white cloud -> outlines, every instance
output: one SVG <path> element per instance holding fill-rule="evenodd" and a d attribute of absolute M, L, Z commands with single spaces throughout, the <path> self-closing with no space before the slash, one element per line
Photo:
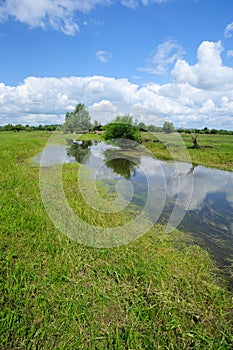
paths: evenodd
<path fill-rule="evenodd" d="M 221 57 L 221 53 L 223 49 L 220 41 L 214 42 L 205 41 L 201 43 L 198 49 L 197 57 L 198 61 L 196 65 L 190 66 L 186 61 L 182 60 L 177 61 L 173 70 L 172 73 L 173 78 L 176 83 L 181 83 L 185 82 L 191 85 L 200 89 L 215 90 L 228 90 L 233 88 L 233 68 L 231 67 L 223 66 Z"/>
<path fill-rule="evenodd" d="M 142 71 L 146 71 L 152 74 L 166 74 L 178 59 L 182 58 L 184 54 L 185 53 L 183 48 L 174 40 L 167 40 L 161 44 L 157 46 L 156 52 L 152 57 L 148 59 L 147 66 L 146 68 L 141 68 L 138 70 Z"/>
<path fill-rule="evenodd" d="M 231 22 L 231 23 L 227 25 L 224 31 L 224 34 L 225 38 L 229 38 L 232 37 L 232 33 L 231 33 L 233 30 L 233 22 Z"/>
<path fill-rule="evenodd" d="M 233 50 L 228 50 L 227 53 L 227 57 L 229 58 L 233 57 Z"/>
<path fill-rule="evenodd" d="M 41 27 L 45 29 L 48 25 L 55 30 L 59 30 L 68 35 L 73 35 L 80 29 L 75 20 L 75 14 L 77 11 L 85 13 L 90 11 L 98 5 L 105 5 L 109 4 L 110 0 L 87 0 L 83 1 L 79 0 L 42 0 L 38 1 L 32 0 L 6 0 L 0 7 L 0 21 L 6 20 L 12 17 L 17 20 L 28 25 L 32 28 Z"/>
<path fill-rule="evenodd" d="M 129 8 L 134 9 L 138 6 L 138 1 L 136 0 L 122 0 L 121 3 L 122 5 Z"/>
<path fill-rule="evenodd" d="M 167 0 L 121 0 L 121 4 L 124 6 L 129 8 L 134 9 L 140 4 L 144 5 L 142 6 L 147 6 L 151 4 L 158 4 L 163 3 L 169 1 Z"/>
<path fill-rule="evenodd" d="M 167 187 L 167 191 L 170 195 L 175 197 L 178 195 L 177 190 L 178 190 L 177 183 L 177 176 L 181 177 L 180 178 L 180 184 L 179 191 L 183 196 L 179 198 L 183 204 L 187 203 L 190 188 L 193 186 L 192 196 L 189 205 L 189 210 L 199 210 L 205 205 L 205 201 L 208 194 L 212 193 L 223 192 L 227 193 L 227 200 L 232 202 L 231 194 L 232 190 L 233 173 L 227 171 L 225 174 L 224 182 L 220 182 L 221 174 L 221 170 L 212 169 L 208 168 L 200 167 L 195 168 L 190 174 L 190 165 L 184 163 L 179 165 L 179 169 L 182 168 L 182 173 L 171 172 L 172 166 L 171 164 L 163 164 L 164 169 L 168 171 Z M 207 183 L 206 178 L 209 178 Z"/>
<path fill-rule="evenodd" d="M 86 13 L 89 12 L 99 5 L 103 5 L 105 6 L 113 4 L 113 0 L 36 0 L 5 0 L 0 6 L 0 22 L 4 22 L 11 18 L 11 17 L 20 22 L 28 25 L 32 28 L 40 27 L 44 29 L 49 27 L 62 32 L 67 35 L 76 35 L 74 34 L 80 30 L 75 18 L 78 12 Z M 121 4 L 126 7 L 135 8 L 141 1 L 144 6 L 151 4 L 164 2 L 168 0 L 144 0 L 140 1 L 134 0 L 122 0 Z"/>
<path fill-rule="evenodd" d="M 223 65 L 221 58 L 222 47 L 220 42 L 203 42 L 198 49 L 197 61 L 196 65 L 191 65 L 185 60 L 178 60 L 172 72 L 173 82 L 161 85 L 156 83 L 149 83 L 142 86 L 132 83 L 127 79 L 119 79 L 101 76 L 52 78 L 43 78 L 29 77 L 19 86 L 10 86 L 0 83 L 0 107 L 1 115 L 0 124 L 13 123 L 31 124 L 50 123 L 63 123 L 66 111 L 74 110 L 76 103 L 83 102 L 89 109 L 93 119 L 97 119 L 100 122 L 105 123 L 115 118 L 117 114 L 129 113 L 135 118 L 148 124 L 162 125 L 164 120 L 170 120 L 178 127 L 193 127 L 202 128 L 206 126 L 213 128 L 233 129 L 233 68 Z"/>
<path fill-rule="evenodd" d="M 112 54 L 107 52 L 108 51 L 100 50 L 96 52 L 96 56 L 100 62 L 106 63 L 112 56 Z"/>
<path fill-rule="evenodd" d="M 110 121 L 110 117 L 112 119 L 114 119 L 119 115 L 121 114 L 120 110 L 118 109 L 117 104 L 115 104 L 107 100 L 101 100 L 100 102 L 96 103 L 89 107 L 89 111 L 92 118 L 92 120 L 96 120 L 101 121 L 102 124 L 106 123 Z"/>

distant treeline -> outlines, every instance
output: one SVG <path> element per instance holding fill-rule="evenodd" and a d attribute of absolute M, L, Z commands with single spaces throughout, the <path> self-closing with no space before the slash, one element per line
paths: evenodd
<path fill-rule="evenodd" d="M 179 128 L 175 130 L 180 133 L 198 134 L 211 134 L 228 135 L 233 135 L 233 131 L 231 131 L 223 129 L 209 129 L 206 127 L 202 129 L 189 129 Z"/>
<path fill-rule="evenodd" d="M 8 125 L 0 126 L 0 131 L 13 131 L 17 132 L 24 131 L 39 131 L 37 130 L 46 131 L 53 131 L 58 130 L 60 129 L 62 125 L 58 124 L 44 125 L 34 126 L 18 124 L 14 125 L 10 124 L 6 124 Z"/>
<path fill-rule="evenodd" d="M 62 124 L 58 124 L 42 125 L 34 126 L 18 124 L 15 125 L 9 124 L 0 127 L 0 131 L 13 131 L 17 132 L 24 131 L 39 131 L 37 130 L 45 131 L 49 131 L 62 130 Z M 210 134 L 229 135 L 233 135 L 233 131 L 222 129 L 209 129 L 207 126 L 202 129 L 192 128 L 187 129 L 183 128 L 176 128 L 172 127 L 170 131 L 171 132 L 175 130 L 180 133 L 197 134 Z M 166 132 L 165 127 L 166 121 L 163 127 L 159 127 L 155 125 L 147 125 L 144 123 L 136 124 L 140 131 L 149 132 Z M 106 126 L 99 123 L 95 121 L 90 130 L 105 130 Z"/>

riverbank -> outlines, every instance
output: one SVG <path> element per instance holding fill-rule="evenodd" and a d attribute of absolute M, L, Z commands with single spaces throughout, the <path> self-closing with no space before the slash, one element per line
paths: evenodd
<path fill-rule="evenodd" d="M 108 249 L 96 249 L 80 245 L 70 240 L 56 229 L 49 219 L 42 203 L 39 186 L 39 168 L 30 166 L 29 158 L 43 149 L 50 134 L 42 132 L 23 133 L 1 133 L 0 134 L 1 231 L 1 314 L 0 349 L 32 348 L 55 349 L 173 349 L 205 348 L 222 349 L 230 349 L 233 343 L 232 328 L 232 294 L 227 291 L 223 281 L 206 251 L 195 245 L 177 230 L 167 235 L 163 226 L 156 226 L 145 235 L 133 243 L 123 247 Z M 74 164 L 65 164 L 63 171 L 64 191 L 72 208 L 83 220 L 106 226 L 119 224 L 126 219 L 118 215 L 93 213 L 81 199 L 77 182 L 78 165 Z"/>
<path fill-rule="evenodd" d="M 190 156 L 189 160 L 194 165 L 201 165 L 227 171 L 233 171 L 233 135 L 200 134 L 198 136 L 197 141 L 201 148 L 193 148 L 192 138 L 190 134 L 182 133 L 181 134 L 175 133 L 168 134 L 158 133 L 142 132 L 142 142 L 145 147 L 147 147 L 153 156 L 160 160 L 167 160 L 186 161 L 187 157 L 184 158 L 184 147 Z M 83 135 L 73 135 L 71 136 L 83 140 L 101 140 L 101 136 L 94 134 L 87 134 Z M 181 142 L 183 139 L 183 145 Z"/>
<path fill-rule="evenodd" d="M 174 133 L 170 134 L 154 133 L 142 133 L 143 143 L 156 158 L 163 160 L 172 160 L 183 161 L 183 147 L 185 146 L 190 156 L 190 159 L 193 165 L 202 165 L 208 167 L 212 167 L 228 171 L 233 171 L 233 135 L 199 134 L 197 140 L 201 148 L 193 148 L 192 138 L 190 134 L 180 134 Z M 180 141 L 181 136 L 184 142 L 184 146 L 181 146 Z"/>

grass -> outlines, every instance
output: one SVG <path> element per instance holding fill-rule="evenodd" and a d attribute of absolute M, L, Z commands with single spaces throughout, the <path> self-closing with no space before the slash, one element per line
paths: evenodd
<path fill-rule="evenodd" d="M 175 231 L 171 234 L 166 234 L 163 226 L 157 226 L 135 242 L 128 245 L 110 249 L 96 249 L 80 245 L 69 239 L 56 229 L 48 217 L 41 201 L 38 178 L 40 169 L 30 166 L 29 159 L 43 148 L 49 136 L 46 132 L 20 133 L 0 132 L 0 200 L 1 204 L 0 279 L 0 346 L 1 350 L 28 349 L 165 349 L 231 349 L 233 345 L 232 324 L 232 295 L 226 288 L 207 252 L 192 243 L 180 231 Z M 63 173 L 64 189 L 71 205 L 80 216 L 87 219 L 87 207 L 79 198 L 78 190 L 74 181 L 77 176 L 77 166 L 65 164 Z M 116 215 L 100 217 L 92 212 L 92 219 L 97 223 L 118 225 L 120 220 L 126 220 Z"/>
<path fill-rule="evenodd" d="M 233 135 L 222 135 L 202 134 L 198 135 L 198 142 L 201 148 L 195 150 L 192 146 L 191 135 L 187 134 L 181 134 L 182 138 L 190 156 L 191 160 L 194 165 L 202 165 L 228 171 L 233 171 L 232 153 Z M 143 133 L 143 138 L 148 140 L 144 144 L 152 153 L 155 156 L 159 159 L 165 160 L 169 160 L 173 159 L 183 161 L 183 148 L 177 138 L 177 133 L 169 134 Z M 160 140 L 162 137 L 162 142 L 153 142 L 153 140 L 157 140 L 157 136 Z M 170 152 L 174 153 L 172 157 Z"/>

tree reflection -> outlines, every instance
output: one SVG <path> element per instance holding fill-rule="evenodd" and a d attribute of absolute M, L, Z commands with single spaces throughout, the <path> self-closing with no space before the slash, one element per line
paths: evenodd
<path fill-rule="evenodd" d="M 107 167 L 113 170 L 113 172 L 123 177 L 127 180 L 136 175 L 136 169 L 138 166 L 140 162 L 140 157 L 137 157 L 131 154 L 127 154 L 123 151 L 118 149 L 107 149 L 104 153 L 105 159 L 105 163 Z"/>
<path fill-rule="evenodd" d="M 82 163 L 83 159 L 89 154 L 90 150 L 90 148 L 93 144 L 93 142 L 91 141 L 79 141 L 67 140 L 67 142 L 70 146 L 67 150 L 67 154 L 69 157 L 73 156 L 76 160 L 78 163 Z"/>

